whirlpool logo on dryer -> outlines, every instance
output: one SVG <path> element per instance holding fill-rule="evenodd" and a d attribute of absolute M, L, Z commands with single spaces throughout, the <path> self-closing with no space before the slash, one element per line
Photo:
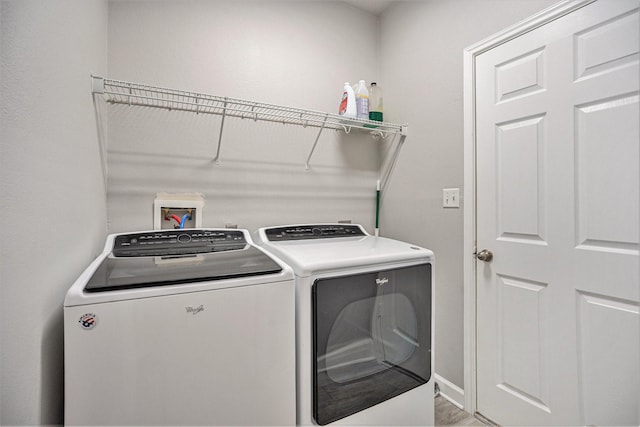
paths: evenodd
<path fill-rule="evenodd" d="M 376 280 L 376 284 L 381 285 L 383 285 L 389 282 L 388 278 L 384 277 L 382 278 L 377 278 Z"/>

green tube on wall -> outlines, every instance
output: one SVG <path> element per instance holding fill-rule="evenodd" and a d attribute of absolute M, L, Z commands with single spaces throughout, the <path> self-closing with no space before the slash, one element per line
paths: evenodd
<path fill-rule="evenodd" d="M 375 236 L 379 236 L 379 220 L 380 198 L 380 180 L 377 180 L 376 191 L 376 202 L 375 223 Z"/>

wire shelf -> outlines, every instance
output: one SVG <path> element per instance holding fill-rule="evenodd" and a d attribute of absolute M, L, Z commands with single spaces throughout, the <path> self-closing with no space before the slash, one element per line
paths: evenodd
<path fill-rule="evenodd" d="M 381 171 L 379 182 L 384 187 L 394 167 L 401 147 L 407 135 L 407 125 L 358 119 L 348 119 L 340 115 L 252 101 L 159 87 L 143 84 L 114 80 L 92 75 L 92 94 L 102 96 L 107 103 L 163 109 L 221 116 L 216 155 L 214 161 L 219 165 L 225 119 L 227 116 L 258 121 L 265 121 L 319 129 L 305 163 L 306 170 L 310 168 L 310 161 L 322 133 L 326 129 L 342 131 L 349 133 L 354 129 L 368 132 L 377 137 L 385 138 L 392 136 L 391 146 L 396 145 L 389 153 Z M 103 173 L 107 180 L 106 144 L 102 129 L 103 124 L 94 99 L 98 127 Z"/>
<path fill-rule="evenodd" d="M 390 135 L 403 134 L 406 130 L 406 125 L 358 119 L 347 119 L 340 115 L 290 107 L 187 91 L 159 87 L 143 84 L 114 80 L 98 77 L 93 77 L 94 81 L 93 89 L 94 93 L 101 93 L 108 103 L 157 108 L 171 110 L 192 112 L 198 114 L 209 114 L 227 116 L 258 121 L 267 121 L 306 127 L 312 127 L 345 131 L 347 134 L 353 129 L 360 129 L 385 138 Z"/>

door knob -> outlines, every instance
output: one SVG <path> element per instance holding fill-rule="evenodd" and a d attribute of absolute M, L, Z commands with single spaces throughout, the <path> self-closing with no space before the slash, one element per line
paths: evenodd
<path fill-rule="evenodd" d="M 489 250 L 485 249 L 477 253 L 476 258 L 481 261 L 488 262 L 492 261 L 493 257 L 493 253 Z"/>

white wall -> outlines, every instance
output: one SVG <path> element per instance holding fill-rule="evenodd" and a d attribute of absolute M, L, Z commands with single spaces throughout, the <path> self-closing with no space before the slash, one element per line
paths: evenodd
<path fill-rule="evenodd" d="M 1 425 L 61 424 L 63 420 L 63 332 L 62 303 L 66 290 L 101 248 L 106 230 L 105 194 L 101 171 L 90 87 L 90 73 L 106 73 L 107 7 L 103 0 L 3 1 L 0 5 L 0 118 L 0 201 L 3 219 L 0 223 L 1 361 Z"/>
<path fill-rule="evenodd" d="M 109 172 L 109 230 L 113 232 L 152 228 L 152 205 L 156 192 L 202 192 L 205 196 L 203 226 L 215 227 L 230 223 L 249 229 L 282 223 L 325 222 L 349 219 L 372 229 L 380 144 L 370 137 L 326 131 L 322 134 L 309 171 L 303 167 L 318 130 L 229 118 L 225 121 L 220 165 L 213 164 L 221 117 L 123 106 L 108 106 Z M 148 1 L 118 2 L 109 5 L 109 73 L 111 78 L 321 111 L 336 112 L 344 81 L 378 78 L 377 20 L 375 16 L 338 2 L 314 1 Z"/>
<path fill-rule="evenodd" d="M 442 209 L 442 188 L 463 188 L 463 49 L 553 4 L 554 0 L 425 0 L 396 3 L 382 14 L 380 28 L 382 85 L 385 96 L 385 120 L 409 122 L 409 134 L 383 201 L 381 222 L 386 235 L 431 248 L 436 253 L 436 298 L 435 369 L 437 374 L 459 388 L 463 388 L 463 291 L 462 248 L 463 228 L 462 209 Z"/>

